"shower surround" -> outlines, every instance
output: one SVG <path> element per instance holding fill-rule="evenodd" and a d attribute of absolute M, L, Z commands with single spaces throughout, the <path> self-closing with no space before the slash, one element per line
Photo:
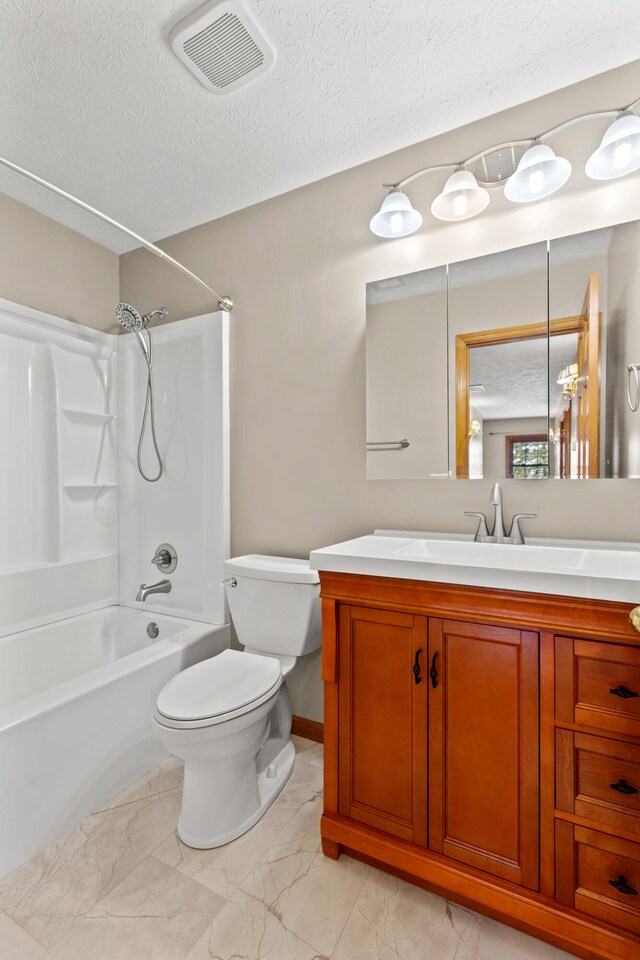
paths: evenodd
<path fill-rule="evenodd" d="M 137 473 L 136 450 L 146 384 L 143 358 L 133 336 L 115 337 L 5 301 L 0 301 L 0 431 L 4 452 L 0 483 L 0 730 L 0 877 L 6 874 L 163 759 L 150 727 L 151 710 L 159 690 L 173 673 L 229 646 L 229 628 L 222 581 L 222 562 L 228 554 L 228 355 L 226 314 L 216 313 L 166 325 L 153 330 L 157 433 L 167 468 L 160 482 L 149 484 Z M 159 579 L 150 561 L 159 542 L 174 543 L 179 557 L 170 594 L 135 602 L 138 585 Z M 157 639 L 150 639 L 145 629 L 151 620 L 160 627 Z"/>

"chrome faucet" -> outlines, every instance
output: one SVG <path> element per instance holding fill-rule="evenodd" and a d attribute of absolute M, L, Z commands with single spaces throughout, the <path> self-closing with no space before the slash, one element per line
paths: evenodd
<path fill-rule="evenodd" d="M 494 507 L 494 525 L 492 531 L 492 535 L 498 542 L 506 537 L 506 531 L 504 526 L 502 505 L 502 491 L 499 483 L 496 481 L 492 489 L 489 501 L 490 505 Z"/>
<path fill-rule="evenodd" d="M 145 601 L 149 595 L 160 593 L 169 593 L 171 590 L 171 581 L 167 579 L 164 579 L 156 583 L 149 585 L 141 584 L 136 597 L 136 601 Z"/>
<path fill-rule="evenodd" d="M 508 537 L 505 530 L 503 515 L 502 490 L 499 483 L 495 483 L 492 489 L 489 502 L 495 509 L 493 529 L 489 535 L 485 514 L 478 512 L 465 511 L 465 516 L 477 517 L 479 521 L 474 538 L 474 542 L 487 542 L 524 545 L 525 541 L 520 526 L 520 519 L 533 519 L 538 515 L 530 513 L 518 513 L 514 515 Z"/>

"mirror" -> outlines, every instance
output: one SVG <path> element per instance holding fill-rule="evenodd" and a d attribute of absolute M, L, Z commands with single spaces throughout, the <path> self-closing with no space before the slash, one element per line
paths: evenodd
<path fill-rule="evenodd" d="M 451 431 L 451 460 L 458 478 L 547 476 L 548 359 L 547 354 L 547 244 L 540 243 L 454 264 L 449 267 L 448 319 L 449 324 L 451 408 L 456 429 Z"/>
<path fill-rule="evenodd" d="M 640 412 L 630 408 L 640 405 L 640 324 L 634 308 L 640 289 L 640 223 L 632 222 L 367 284 L 367 477 L 379 479 L 454 476 L 458 478 L 560 479 L 640 476 Z"/>
<path fill-rule="evenodd" d="M 371 479 L 407 479 L 448 476 L 447 344 L 447 268 L 444 266 L 367 285 L 366 358 L 367 404 L 367 477 Z"/>
<path fill-rule="evenodd" d="M 574 315 L 576 323 L 572 347 L 561 363 L 550 364 L 550 445 L 556 450 L 554 475 L 561 478 L 640 477 L 640 412 L 630 409 L 637 404 L 634 366 L 640 363 L 640 319 L 638 312 L 640 289 L 640 222 L 633 222 L 550 241 L 550 312 L 552 318 L 566 311 Z M 572 300 L 566 300 L 565 289 L 571 276 L 574 293 Z"/>

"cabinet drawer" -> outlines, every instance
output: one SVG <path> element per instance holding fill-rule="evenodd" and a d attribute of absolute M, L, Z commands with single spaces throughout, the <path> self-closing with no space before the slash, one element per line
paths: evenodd
<path fill-rule="evenodd" d="M 637 832 L 640 840 L 640 746 L 609 739 L 559 729 L 556 734 L 558 763 L 556 769 L 556 796 L 558 809 L 632 832 Z"/>
<path fill-rule="evenodd" d="M 640 736 L 640 648 L 589 641 L 577 640 L 561 637 L 556 640 L 556 708 L 558 719 L 585 725 L 601 730 Z"/>
<path fill-rule="evenodd" d="M 581 828 L 575 827 L 575 853 L 576 871 L 575 908 L 611 923 L 619 925 L 636 934 L 640 934 L 640 845 Z"/>

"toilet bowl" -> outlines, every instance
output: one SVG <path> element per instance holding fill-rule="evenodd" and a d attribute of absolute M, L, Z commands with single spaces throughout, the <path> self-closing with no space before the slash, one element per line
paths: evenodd
<path fill-rule="evenodd" d="M 291 708 L 285 680 L 299 657 L 321 646 L 319 578 L 306 561 L 253 555 L 225 561 L 226 586 L 231 614 L 240 641 L 245 644 L 245 651 L 225 650 L 217 656 L 188 668 L 171 679 L 159 694 L 152 720 L 154 731 L 168 751 L 185 762 L 182 806 L 178 822 L 178 835 L 185 844 L 201 849 L 223 845 L 246 832 L 259 820 L 290 778 L 296 758 L 291 736 Z"/>

